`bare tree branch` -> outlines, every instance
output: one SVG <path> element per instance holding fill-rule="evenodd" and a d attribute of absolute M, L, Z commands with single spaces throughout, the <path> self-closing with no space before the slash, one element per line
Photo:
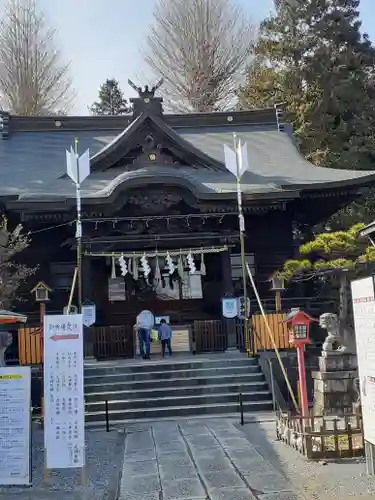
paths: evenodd
<path fill-rule="evenodd" d="M 35 0 L 8 0 L 3 17 L 0 21 L 0 92 L 3 108 L 9 108 L 13 113 L 23 115 L 43 115 L 54 114 L 57 109 L 67 112 L 72 102 L 74 95 L 69 74 L 69 64 L 62 62 L 60 53 L 54 45 L 55 30 L 48 27 L 43 13 L 38 10 Z"/>
<path fill-rule="evenodd" d="M 234 104 L 235 91 L 251 54 L 251 44 L 256 31 L 245 15 L 241 8 L 233 4 L 232 0 L 158 0 L 154 15 L 154 21 L 147 42 L 146 62 L 156 77 L 164 79 L 163 92 L 172 108 L 177 111 L 190 110 L 204 112 L 226 109 Z"/>

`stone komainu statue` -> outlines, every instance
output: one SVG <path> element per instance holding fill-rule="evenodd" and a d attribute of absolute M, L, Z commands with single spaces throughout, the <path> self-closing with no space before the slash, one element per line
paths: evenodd
<path fill-rule="evenodd" d="M 355 352 L 355 348 L 354 341 L 350 341 L 349 339 L 344 339 L 340 331 L 340 327 L 339 320 L 337 315 L 333 313 L 325 313 L 320 316 L 319 321 L 320 327 L 327 330 L 327 336 L 325 340 L 322 348 L 322 352 L 327 354 L 332 353 L 351 353 Z"/>
<path fill-rule="evenodd" d="M 5 352 L 6 350 L 12 343 L 13 338 L 11 333 L 9 332 L 0 331 L 0 367 L 6 366 L 5 361 Z"/>
<path fill-rule="evenodd" d="M 329 313 L 325 313 L 320 316 L 319 320 L 319 324 L 321 328 L 327 329 L 327 336 L 324 342 L 323 346 L 322 351 L 328 353 L 337 352 L 337 353 L 341 352 L 343 353 L 347 351 L 347 348 L 344 344 L 342 339 L 340 335 L 339 320 L 337 314 Z"/>

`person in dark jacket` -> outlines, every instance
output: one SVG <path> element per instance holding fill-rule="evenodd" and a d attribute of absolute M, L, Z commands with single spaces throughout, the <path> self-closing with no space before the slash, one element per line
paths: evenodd
<path fill-rule="evenodd" d="M 169 325 L 167 324 L 165 319 L 164 318 L 160 320 L 159 334 L 159 338 L 161 342 L 162 348 L 162 357 L 165 357 L 166 346 L 167 347 L 169 352 L 169 356 L 172 356 L 171 340 L 172 338 L 172 331 Z"/>

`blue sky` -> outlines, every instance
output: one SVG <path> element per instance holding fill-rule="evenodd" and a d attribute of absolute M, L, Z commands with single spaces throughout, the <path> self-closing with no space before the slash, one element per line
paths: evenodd
<path fill-rule="evenodd" d="M 72 73 L 74 85 L 77 94 L 74 111 L 77 114 L 86 114 L 88 105 L 94 101 L 97 95 L 99 85 L 107 78 L 116 77 L 127 95 L 133 95 L 132 90 L 128 90 L 127 79 L 132 77 L 139 85 L 143 83 L 138 77 L 144 69 L 141 51 L 148 33 L 148 27 L 152 19 L 152 12 L 155 0 L 77 0 L 38 0 L 39 5 L 46 13 L 52 26 L 58 30 L 58 44 L 63 50 L 65 57 L 72 62 Z M 273 7 L 273 0 L 237 0 L 257 22 L 270 12 Z M 375 17 L 374 0 L 361 0 L 361 14 L 364 28 L 375 42 Z M 6 0 L 0 0 L 0 9 L 4 6 Z"/>

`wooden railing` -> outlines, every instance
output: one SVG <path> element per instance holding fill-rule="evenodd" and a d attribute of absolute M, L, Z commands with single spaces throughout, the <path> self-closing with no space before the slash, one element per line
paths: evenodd
<path fill-rule="evenodd" d="M 41 328 L 33 327 L 35 328 L 23 328 L 19 328 L 18 333 L 18 349 L 19 365 L 37 365 L 43 363 L 43 339 L 42 332 Z"/>
<path fill-rule="evenodd" d="M 94 350 L 94 356 L 98 359 L 112 359 L 125 357 L 126 358 L 134 357 L 133 326 L 131 325 L 123 325 L 121 326 L 113 326 L 93 327 L 89 329 L 93 344 Z"/>
<path fill-rule="evenodd" d="M 253 335 L 254 350 L 255 354 L 259 350 L 272 350 L 274 347 L 270 337 L 266 322 L 261 314 L 252 315 L 251 325 L 253 330 L 252 336 Z M 285 314 L 275 314 L 266 314 L 267 321 L 273 336 L 276 345 L 278 349 L 285 349 L 290 347 L 289 342 L 289 335 L 287 325 L 281 321 L 285 318 Z"/>
<path fill-rule="evenodd" d="M 299 416 L 292 416 L 286 413 L 279 412 L 277 416 L 277 438 L 295 449 L 302 454 L 311 459 L 334 458 L 350 458 L 364 455 L 364 448 L 362 416 L 356 414 L 339 417 L 319 416 L 303 418 Z"/>
<path fill-rule="evenodd" d="M 193 343 L 195 347 L 195 352 L 200 353 L 204 352 L 223 351 L 226 349 L 227 341 L 227 337 L 224 322 L 221 320 L 205 320 L 201 321 L 194 321 L 193 328 Z"/>

